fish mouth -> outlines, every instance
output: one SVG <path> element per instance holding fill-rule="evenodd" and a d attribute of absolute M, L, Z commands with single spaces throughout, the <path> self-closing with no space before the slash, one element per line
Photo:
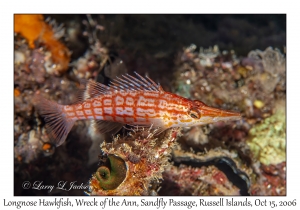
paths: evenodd
<path fill-rule="evenodd" d="M 242 119 L 241 118 L 241 114 L 237 112 L 234 112 L 220 109 L 207 106 L 202 106 L 200 109 L 201 117 L 200 119 L 201 123 L 205 124 L 209 123 L 213 123 L 221 121 L 238 120 Z"/>

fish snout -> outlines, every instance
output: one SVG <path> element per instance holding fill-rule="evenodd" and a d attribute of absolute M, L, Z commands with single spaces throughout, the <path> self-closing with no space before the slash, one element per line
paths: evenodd
<path fill-rule="evenodd" d="M 220 121 L 237 120 L 241 119 L 241 114 L 237 112 L 234 112 L 212 107 L 208 106 L 202 106 L 200 109 L 201 116 L 200 120 L 203 124 L 219 122 Z"/>

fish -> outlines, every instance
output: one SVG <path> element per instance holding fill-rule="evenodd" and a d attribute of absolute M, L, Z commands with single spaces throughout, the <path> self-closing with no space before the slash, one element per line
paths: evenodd
<path fill-rule="evenodd" d="M 37 102 L 37 107 L 41 116 L 45 119 L 48 135 L 54 142 L 58 146 L 64 143 L 70 131 L 77 120 L 93 120 L 95 128 L 101 133 L 105 133 L 109 132 L 116 133 L 125 125 L 157 128 L 157 134 L 173 127 L 189 127 L 230 120 L 237 120 L 241 119 L 241 113 L 211 107 L 198 100 L 191 100 L 170 92 L 165 91 L 160 84 L 155 82 L 147 76 L 144 77 L 135 72 L 135 76 L 125 74 L 111 81 L 109 85 L 105 85 L 91 80 L 83 81 L 79 96 L 77 102 L 69 105 L 62 105 L 38 95 L 36 98 Z"/>

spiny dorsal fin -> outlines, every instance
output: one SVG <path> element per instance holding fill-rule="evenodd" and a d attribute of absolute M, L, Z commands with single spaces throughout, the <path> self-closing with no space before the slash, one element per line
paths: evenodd
<path fill-rule="evenodd" d="M 143 77 L 136 72 L 134 72 L 137 76 L 138 77 L 134 77 L 128 74 L 124 75 L 121 76 L 123 77 L 118 77 L 111 82 L 110 87 L 111 88 L 112 88 L 119 91 L 128 91 L 126 90 L 135 91 L 163 91 L 162 87 L 158 84 L 157 84 L 152 80 L 148 77 Z"/>
<path fill-rule="evenodd" d="M 128 74 L 118 77 L 111 82 L 110 82 L 109 86 L 96 82 L 92 80 L 80 80 L 81 86 L 80 90 L 78 91 L 78 95 L 76 103 L 82 102 L 88 99 L 97 97 L 101 95 L 108 94 L 112 94 L 113 91 L 154 91 L 158 92 L 163 91 L 162 87 L 158 84 L 157 84 L 152 80 L 148 77 L 143 77 L 137 73 L 135 72 L 136 76 L 138 77 L 134 77 Z"/>
<path fill-rule="evenodd" d="M 110 92 L 112 89 L 110 87 L 100 83 L 90 80 L 81 79 L 80 82 L 80 87 L 78 91 L 76 100 L 74 104 L 81 103 L 88 99 L 97 97 L 97 96 L 105 94 L 110 94 Z"/>

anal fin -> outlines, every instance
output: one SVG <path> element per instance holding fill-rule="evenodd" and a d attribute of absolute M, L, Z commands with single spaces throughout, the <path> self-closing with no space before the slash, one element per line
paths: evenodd
<path fill-rule="evenodd" d="M 114 134 L 118 132 L 123 126 L 124 124 L 116 122 L 113 122 L 101 120 L 93 120 L 93 125 L 95 129 L 101 133 L 110 133 Z"/>

